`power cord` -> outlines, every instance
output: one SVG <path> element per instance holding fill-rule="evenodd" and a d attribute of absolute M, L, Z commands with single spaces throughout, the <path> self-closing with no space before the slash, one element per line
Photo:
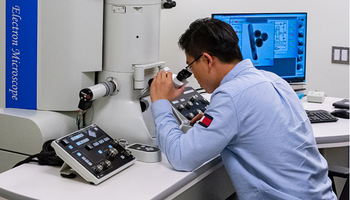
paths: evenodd
<path fill-rule="evenodd" d="M 22 161 L 21 161 L 12 167 L 14 168 L 23 164 L 31 162 L 36 162 L 41 165 L 58 166 L 62 166 L 64 162 L 61 158 L 59 158 L 54 150 L 51 146 L 52 141 L 54 141 L 54 138 L 53 140 L 49 140 L 44 143 L 41 152 L 30 156 Z"/>

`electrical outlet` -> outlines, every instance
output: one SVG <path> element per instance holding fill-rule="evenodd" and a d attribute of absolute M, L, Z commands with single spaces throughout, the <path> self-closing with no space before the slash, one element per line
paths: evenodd
<path fill-rule="evenodd" d="M 332 63 L 342 64 L 346 64 L 349 65 L 349 47 L 342 47 L 332 46 Z"/>

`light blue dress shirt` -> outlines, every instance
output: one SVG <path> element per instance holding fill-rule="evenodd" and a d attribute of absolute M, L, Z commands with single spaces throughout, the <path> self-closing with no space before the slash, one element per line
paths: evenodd
<path fill-rule="evenodd" d="M 240 200 L 282 199 L 286 200 L 301 199 L 305 200 L 336 199 L 331 187 L 331 181 L 327 176 L 328 170 L 327 163 L 318 151 L 313 134 L 312 128 L 305 111 L 297 96 L 288 83 L 273 73 L 257 70 L 248 59 L 239 63 L 225 76 L 220 85 L 212 94 L 209 108 L 204 112 L 213 118 L 210 124 L 207 128 L 196 123 L 185 135 L 179 128 L 178 123 L 173 115 L 170 102 L 163 99 L 152 103 L 152 112 L 156 122 L 158 144 L 162 152 L 166 155 L 169 162 L 176 170 L 191 171 L 210 159 L 220 154 Z"/>

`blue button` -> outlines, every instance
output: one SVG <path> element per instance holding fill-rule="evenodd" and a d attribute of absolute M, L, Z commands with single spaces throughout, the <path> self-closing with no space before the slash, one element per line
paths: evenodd
<path fill-rule="evenodd" d="M 114 146 L 110 145 L 107 147 L 111 148 Z"/>
<path fill-rule="evenodd" d="M 102 154 L 103 153 L 102 150 L 99 150 L 98 153 Z"/>
<path fill-rule="evenodd" d="M 73 149 L 73 146 L 71 145 L 67 146 L 71 149 Z"/>

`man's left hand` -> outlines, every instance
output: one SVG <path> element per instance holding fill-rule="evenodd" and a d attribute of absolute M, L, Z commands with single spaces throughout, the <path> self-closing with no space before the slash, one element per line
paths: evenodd
<path fill-rule="evenodd" d="M 151 84 L 150 94 L 151 98 L 151 101 L 154 102 L 160 99 L 166 99 L 170 101 L 172 100 L 178 96 L 184 91 L 185 87 L 184 84 L 181 88 L 177 89 L 173 86 L 172 74 L 173 73 L 164 71 L 160 71 L 157 75 L 153 80 Z"/>

